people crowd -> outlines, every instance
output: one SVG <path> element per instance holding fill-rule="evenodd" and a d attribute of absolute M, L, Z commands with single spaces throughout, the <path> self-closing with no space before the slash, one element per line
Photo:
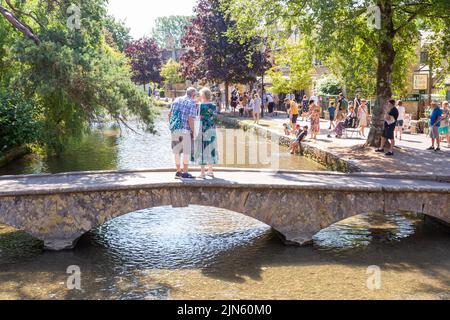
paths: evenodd
<path fill-rule="evenodd" d="M 216 127 L 216 114 L 221 112 L 222 96 L 220 92 L 213 94 L 209 88 L 203 88 L 199 92 L 194 88 L 188 88 L 185 96 L 178 98 L 173 102 L 169 116 L 169 126 L 172 133 L 172 148 L 175 158 L 177 179 L 190 179 L 194 178 L 189 172 L 189 164 L 193 162 L 202 168 L 198 178 L 205 179 L 209 177 L 214 178 L 213 166 L 218 163 Z M 288 94 L 283 101 L 285 112 L 290 122 L 283 123 L 283 130 L 285 135 L 293 138 L 289 148 L 292 154 L 297 153 L 302 143 L 307 139 L 316 140 L 321 131 L 320 126 L 322 111 L 319 98 L 314 91 L 310 98 L 304 94 L 298 102 L 294 94 Z M 346 132 L 350 130 L 362 138 L 366 137 L 366 129 L 370 124 L 371 118 L 367 100 L 356 95 L 354 99 L 348 101 L 342 92 L 336 101 L 330 101 L 328 108 L 329 124 L 327 138 L 332 138 L 332 134 L 337 138 L 342 138 Z M 266 92 L 262 93 L 257 90 L 241 92 L 235 87 L 231 94 L 230 105 L 234 115 L 237 108 L 240 117 L 250 117 L 255 125 L 260 123 L 264 110 L 269 118 L 276 116 L 278 111 L 278 96 Z M 385 110 L 383 130 L 380 145 L 375 151 L 384 154 L 389 157 L 394 155 L 396 139 L 402 140 L 407 116 L 406 109 L 401 100 L 389 99 Z M 445 140 L 450 148 L 449 130 L 450 112 L 448 101 L 444 101 L 441 108 L 438 101 L 432 101 L 429 118 L 429 134 L 431 141 L 431 145 L 427 150 L 433 150 L 437 152 L 441 150 L 441 141 Z M 310 125 L 299 125 L 299 117 L 303 122 L 308 121 Z"/>

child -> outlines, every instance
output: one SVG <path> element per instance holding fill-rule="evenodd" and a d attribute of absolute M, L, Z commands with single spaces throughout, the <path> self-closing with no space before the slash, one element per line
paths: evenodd
<path fill-rule="evenodd" d="M 335 104 L 334 102 L 331 102 L 330 105 L 329 109 L 328 107 L 330 123 L 329 130 L 333 130 L 331 129 L 335 128 L 334 119 L 335 121 L 335 113 L 336 109 Z"/>
<path fill-rule="evenodd" d="M 297 153 L 301 142 L 303 142 L 306 137 L 307 137 L 308 133 L 308 126 L 305 126 L 302 131 L 299 131 L 299 132 L 296 139 L 290 144 L 290 153 L 293 154 Z"/>
<path fill-rule="evenodd" d="M 291 127 L 286 123 L 284 123 L 283 126 L 284 130 L 284 134 L 288 136 L 290 136 L 291 132 Z"/>
<path fill-rule="evenodd" d="M 297 137 L 301 130 L 301 126 L 298 124 L 297 124 L 294 131 L 291 133 L 293 134 Z"/>

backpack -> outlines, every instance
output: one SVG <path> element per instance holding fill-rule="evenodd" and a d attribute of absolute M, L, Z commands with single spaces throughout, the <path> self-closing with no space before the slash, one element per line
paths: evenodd
<path fill-rule="evenodd" d="M 175 110 L 172 115 L 170 120 L 169 127 L 169 128 L 172 133 L 178 130 L 182 129 L 182 125 L 181 112 L 180 110 Z"/>

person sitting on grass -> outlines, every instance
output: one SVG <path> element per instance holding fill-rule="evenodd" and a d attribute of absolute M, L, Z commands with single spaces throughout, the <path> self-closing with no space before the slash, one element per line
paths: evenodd
<path fill-rule="evenodd" d="M 290 153 L 293 154 L 297 153 L 300 145 L 300 143 L 304 141 L 308 134 L 308 126 L 306 126 L 303 128 L 304 129 L 299 131 L 295 140 L 290 143 Z"/>

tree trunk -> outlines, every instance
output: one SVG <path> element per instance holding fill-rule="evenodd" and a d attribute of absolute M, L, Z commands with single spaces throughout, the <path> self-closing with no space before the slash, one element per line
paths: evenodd
<path fill-rule="evenodd" d="M 393 21 L 392 3 L 391 0 L 378 0 L 377 3 L 381 12 L 381 30 L 378 30 L 380 41 L 379 45 L 376 93 L 376 101 L 373 109 L 371 129 L 365 146 L 379 147 L 384 125 L 384 115 L 387 110 L 387 103 L 392 97 L 392 76 L 396 52 L 395 51 L 393 45 L 395 35 L 395 31 Z"/>

